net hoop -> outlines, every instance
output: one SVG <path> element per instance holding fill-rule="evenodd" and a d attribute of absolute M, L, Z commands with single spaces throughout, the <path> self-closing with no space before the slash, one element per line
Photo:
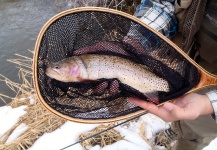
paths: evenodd
<path fill-rule="evenodd" d="M 49 20 L 42 28 L 38 36 L 35 46 L 34 50 L 33 63 L 33 78 L 35 90 L 38 97 L 38 98 L 45 108 L 52 112 L 53 113 L 65 119 L 76 122 L 83 123 L 95 124 L 96 123 L 105 123 L 117 121 L 131 118 L 138 115 L 142 114 L 147 111 L 145 110 L 140 110 L 136 112 L 123 116 L 115 117 L 117 118 L 101 119 L 94 120 L 73 118 L 69 116 L 63 114 L 54 109 L 46 103 L 41 94 L 39 89 L 38 80 L 38 66 L 37 61 L 38 63 L 39 49 L 40 45 L 44 34 L 50 25 L 57 20 L 62 17 L 71 14 L 87 11 L 93 11 L 104 12 L 113 14 L 121 16 L 131 20 L 141 25 L 151 31 L 171 46 L 175 49 L 196 67 L 200 70 L 200 72 L 213 76 L 212 75 L 206 71 L 196 63 L 185 53 L 176 45 L 174 43 L 159 32 L 156 31 L 147 25 L 145 24 L 139 19 L 131 15 L 124 12 L 112 9 L 99 7 L 79 7 L 81 8 L 70 9 L 66 11 L 64 11 L 56 15 Z M 194 89 L 189 92 L 196 90 L 197 89 Z"/>

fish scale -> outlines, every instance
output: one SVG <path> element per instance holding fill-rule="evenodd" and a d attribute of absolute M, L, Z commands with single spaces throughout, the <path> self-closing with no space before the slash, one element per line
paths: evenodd
<path fill-rule="evenodd" d="M 80 57 L 82 58 L 82 60 L 88 64 L 88 67 L 87 67 L 89 79 L 93 79 L 96 80 L 102 78 L 117 78 L 124 84 L 126 84 L 136 89 L 145 94 L 146 93 L 151 93 L 159 91 L 165 91 L 165 92 L 169 91 L 169 87 L 168 83 L 164 79 L 159 77 L 153 73 L 149 71 L 146 67 L 128 60 L 115 56 L 99 55 L 95 56 L 89 55 L 84 55 Z"/>
<path fill-rule="evenodd" d="M 89 54 L 78 56 L 74 56 L 71 58 L 67 58 L 67 61 L 62 60 L 56 63 L 59 69 L 52 67 L 47 68 L 46 74 L 52 78 L 54 78 L 60 81 L 67 82 L 71 82 L 87 80 L 96 80 L 104 78 L 110 79 L 115 78 L 119 79 L 120 82 L 129 86 L 139 91 L 145 95 L 149 97 L 156 97 L 158 91 L 169 92 L 169 85 L 167 81 L 153 73 L 149 70 L 144 65 L 138 64 L 134 62 L 124 58 L 116 56 L 105 55 Z M 73 69 L 75 76 L 71 79 L 72 74 L 71 73 Z M 52 77 L 50 73 L 48 72 L 52 72 Z M 78 72 L 75 70 L 78 68 Z M 70 71 L 70 76 L 68 75 Z M 65 80 L 61 79 L 61 75 L 63 79 Z M 54 66 L 56 65 L 51 65 Z M 79 76 L 78 74 L 79 71 Z"/>

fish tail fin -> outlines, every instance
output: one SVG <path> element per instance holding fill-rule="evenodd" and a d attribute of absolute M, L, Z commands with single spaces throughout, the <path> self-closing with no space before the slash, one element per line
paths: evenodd
<path fill-rule="evenodd" d="M 155 104 L 159 104 L 158 92 L 157 94 L 157 92 L 154 92 L 150 93 L 144 93 L 144 94 L 148 99 L 149 100 Z"/>

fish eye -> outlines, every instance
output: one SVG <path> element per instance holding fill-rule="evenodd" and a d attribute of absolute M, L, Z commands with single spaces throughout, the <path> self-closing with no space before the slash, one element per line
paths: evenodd
<path fill-rule="evenodd" d="M 59 69 L 59 66 L 54 66 L 54 69 Z"/>

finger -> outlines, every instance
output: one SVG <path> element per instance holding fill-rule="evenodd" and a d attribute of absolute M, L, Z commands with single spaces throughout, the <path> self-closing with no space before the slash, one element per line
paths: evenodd
<path fill-rule="evenodd" d="M 163 107 L 159 107 L 156 105 L 155 104 L 143 101 L 136 98 L 128 98 L 129 101 L 149 111 L 149 113 L 151 113 L 159 117 L 165 121 L 168 122 L 173 121 L 176 119 L 174 118 L 173 118 L 168 110 Z"/>
<path fill-rule="evenodd" d="M 134 98 L 128 98 L 128 100 L 132 103 L 133 103 L 138 106 L 149 111 L 150 110 L 154 109 L 155 111 L 157 108 L 157 106 L 155 104 L 144 101 L 140 99 Z"/>

